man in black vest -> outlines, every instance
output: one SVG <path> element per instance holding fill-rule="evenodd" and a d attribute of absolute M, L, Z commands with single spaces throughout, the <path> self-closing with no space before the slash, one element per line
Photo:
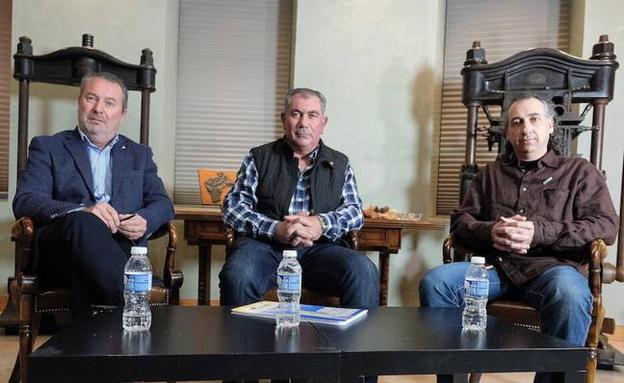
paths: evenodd
<path fill-rule="evenodd" d="M 296 249 L 303 271 L 303 287 L 340 298 L 342 305 L 347 307 L 370 308 L 378 305 L 379 293 L 379 280 L 377 268 L 367 257 L 347 247 L 342 239 L 348 232 L 362 227 L 363 219 L 361 204 L 352 167 L 345 155 L 326 146 L 320 138 L 327 124 L 325 113 L 326 99 L 320 92 L 305 88 L 298 88 L 290 91 L 286 96 L 281 118 L 285 133 L 283 138 L 252 149 L 243 161 L 234 186 L 225 198 L 223 220 L 239 233 L 232 250 L 219 276 L 222 305 L 242 305 L 261 300 L 264 293 L 276 286 L 276 271 L 284 249 Z"/>

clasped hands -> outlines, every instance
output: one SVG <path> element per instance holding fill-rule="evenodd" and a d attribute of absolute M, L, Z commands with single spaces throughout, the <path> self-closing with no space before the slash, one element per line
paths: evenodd
<path fill-rule="evenodd" d="M 308 212 L 301 212 L 297 214 L 285 216 L 283 220 L 278 225 L 275 232 L 275 237 L 279 242 L 293 246 L 312 246 L 313 242 L 321 237 L 323 230 L 319 216 L 310 216 Z"/>
<path fill-rule="evenodd" d="M 119 232 L 130 240 L 135 240 L 141 238 L 144 234 L 147 228 L 147 223 L 144 218 L 137 214 L 120 214 L 112 206 L 107 203 L 99 203 L 83 209 L 84 211 L 95 215 L 103 221 L 113 233 Z"/>
<path fill-rule="evenodd" d="M 493 243 L 493 247 L 502 251 L 522 254 L 526 254 L 530 248 L 533 239 L 534 231 L 534 225 L 532 221 L 527 221 L 526 216 L 515 215 L 509 218 L 505 217 L 500 218 L 491 229 L 491 236 Z"/>

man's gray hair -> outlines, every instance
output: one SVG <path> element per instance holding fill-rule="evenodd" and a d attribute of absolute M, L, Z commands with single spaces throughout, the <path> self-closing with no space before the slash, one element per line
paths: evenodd
<path fill-rule="evenodd" d="M 119 85 L 122 91 L 122 102 L 123 110 L 127 110 L 127 105 L 128 93 L 127 89 L 123 80 L 116 75 L 112 73 L 108 72 L 95 72 L 86 75 L 81 79 L 80 88 L 80 94 L 82 94 L 84 88 L 89 81 L 95 78 L 102 79 Z"/>
<path fill-rule="evenodd" d="M 502 117 L 501 122 L 503 123 L 503 127 L 507 128 L 509 124 L 509 110 L 513 104 L 524 100 L 531 99 L 535 99 L 539 101 L 543 104 L 545 117 L 552 120 L 555 124 L 555 114 L 554 105 L 551 100 L 534 94 L 527 93 L 525 94 L 521 94 L 513 98 L 506 109 L 502 113 Z"/>
<path fill-rule="evenodd" d="M 312 97 L 317 97 L 320 101 L 321 106 L 321 110 L 324 115 L 326 107 L 326 99 L 324 95 L 319 91 L 307 88 L 296 88 L 290 90 L 287 94 L 284 99 L 284 112 L 287 112 L 289 108 L 292 101 L 293 96 L 300 94 L 305 98 Z"/>

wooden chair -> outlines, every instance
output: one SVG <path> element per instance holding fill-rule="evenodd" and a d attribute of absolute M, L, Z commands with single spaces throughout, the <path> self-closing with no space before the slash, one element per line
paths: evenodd
<path fill-rule="evenodd" d="M 618 64 L 615 60 L 613 45 L 604 34 L 593 48 L 593 56 L 588 60 L 580 59 L 554 49 L 540 48 L 524 51 L 499 62 L 488 64 L 479 42 L 475 42 L 472 49 L 468 50 L 463 70 L 463 102 L 468 109 L 467 137 L 465 163 L 462 168 L 460 199 L 464 196 L 477 170 L 476 159 L 477 115 L 481 107 L 489 121 L 488 138 L 491 147 L 495 143 L 499 143 L 499 151 L 504 150 L 504 140 L 500 118 L 492 116 L 487 107 L 494 105 L 506 108 L 517 94 L 529 91 L 554 101 L 558 124 L 555 133 L 555 139 L 564 155 L 571 154 L 571 140 L 583 131 L 590 129 L 592 133 L 590 161 L 601 170 L 602 148 L 605 108 L 613 96 L 614 77 Z M 605 262 L 607 248 L 602 239 L 598 238 L 587 244 L 587 262 L 589 269 L 588 283 L 593 296 L 592 321 L 586 344 L 589 349 L 587 369 L 587 382 L 594 383 L 598 355 L 600 331 L 613 333 L 615 325 L 612 319 L 606 319 L 601 294 L 602 284 L 616 281 L 624 281 L 623 251 L 618 252 L 617 267 Z M 499 300 L 488 305 L 488 313 L 510 322 L 525 326 L 539 328 L 539 315 L 535 309 L 519 301 Z M 443 247 L 443 263 L 468 260 L 470 256 L 470 249 L 462 249 L 455 245 L 451 234 L 445 241 Z M 589 108 L 593 108 L 593 119 L 591 127 L 585 127 L 581 124 Z M 587 103 L 585 110 L 579 114 L 573 106 L 579 103 Z M 622 240 L 622 222 L 619 235 Z M 478 375 L 470 379 L 478 381 Z"/>
<path fill-rule="evenodd" d="M 340 305 L 340 297 L 335 296 L 331 296 L 304 288 L 302 291 L 301 302 L 307 304 L 338 307 Z M 229 256 L 235 241 L 237 233 L 231 225 L 225 225 L 224 229 L 226 241 L 226 260 Z M 358 231 L 352 231 L 347 234 L 346 240 L 350 248 L 357 250 L 358 248 Z M 277 301 L 277 289 L 273 288 L 264 294 L 263 299 L 273 301 Z"/>
<path fill-rule="evenodd" d="M 596 239 L 587 245 L 588 274 L 588 282 L 593 299 L 592 314 L 592 320 L 586 343 L 589 350 L 587 369 L 587 383 L 594 383 L 597 364 L 598 347 L 601 330 L 613 334 L 615 327 L 614 323 L 604 325 L 605 311 L 602 304 L 601 287 L 601 273 L 607 253 L 607 247 L 602 239 Z M 523 302 L 511 299 L 500 299 L 489 303 L 487 309 L 488 313 L 506 322 L 525 327 L 540 330 L 540 318 L 537 310 Z M 469 261 L 473 252 L 456 244 L 451 233 L 445 240 L 443 246 L 443 263 Z M 478 382 L 481 374 L 473 374 L 470 378 L 471 383 Z"/>
<path fill-rule="evenodd" d="M 153 66 L 152 52 L 148 49 L 143 50 L 140 65 L 127 64 L 105 53 L 93 48 L 93 36 L 83 35 L 83 47 L 73 47 L 38 56 L 32 54 L 31 39 L 21 36 L 14 59 L 15 63 L 14 78 L 19 81 L 18 156 L 18 177 L 24 169 L 27 158 L 28 122 L 29 82 L 36 82 L 78 86 L 83 76 L 93 72 L 104 71 L 114 73 L 124 81 L 128 89 L 140 91 L 142 95 L 141 122 L 141 142 L 147 145 L 149 129 L 149 96 L 155 89 L 155 76 L 156 70 Z M 27 382 L 28 378 L 27 372 L 28 356 L 31 352 L 38 332 L 42 313 L 52 313 L 59 314 L 71 312 L 71 291 L 67 289 L 45 289 L 40 286 L 37 273 L 33 268 L 33 250 L 36 228 L 32 219 L 24 216 L 13 225 L 11 238 L 15 243 L 15 278 L 10 284 L 10 299 L 17 312 L 19 325 L 19 352 L 11 381 L 16 381 Z M 168 223 L 162 227 L 153 235 L 152 239 L 167 235 L 168 241 L 164 252 L 164 266 L 161 280 L 155 282 L 151 292 L 150 304 L 156 305 L 179 304 L 179 290 L 183 281 L 183 274 L 175 269 L 175 254 L 177 243 L 177 234 L 173 223 Z"/>

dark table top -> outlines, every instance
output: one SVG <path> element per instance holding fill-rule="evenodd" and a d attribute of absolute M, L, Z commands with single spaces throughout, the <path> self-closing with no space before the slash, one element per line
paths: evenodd
<path fill-rule="evenodd" d="M 276 332 L 274 320 L 230 315 L 229 308 L 204 306 L 192 307 L 152 307 L 152 323 L 150 331 L 135 333 L 124 332 L 121 326 L 121 312 L 109 310 L 98 311 L 71 323 L 29 356 L 31 381 L 68 381 L 163 380 L 198 380 L 309 377 L 316 376 L 335 380 L 339 371 L 339 351 L 310 324 L 302 322 L 298 329 Z"/>
<path fill-rule="evenodd" d="M 461 333 L 461 310 L 403 307 L 383 307 L 369 311 L 368 316 L 346 328 L 302 322 L 297 330 L 277 332 L 273 320 L 232 315 L 229 307 L 191 306 L 152 307 L 152 326 L 149 332 L 135 333 L 124 332 L 121 326 L 121 312 L 110 310 L 97 311 L 70 324 L 33 353 L 29 357 L 32 382 L 45 381 L 190 380 L 314 377 L 324 380 L 350 379 L 358 375 L 431 374 L 447 375 L 468 372 L 567 371 L 583 377 L 588 350 L 528 329 L 509 325 L 489 316 L 487 331 L 479 335 Z"/>
<path fill-rule="evenodd" d="M 315 325 L 342 353 L 343 370 L 350 374 L 379 375 L 406 374 L 446 374 L 470 372 L 497 372 L 585 370 L 588 355 L 586 348 L 575 346 L 566 341 L 525 328 L 511 325 L 489 316 L 486 333 L 461 333 L 461 310 L 452 308 L 429 308 L 387 307 L 369 311 L 367 318 L 345 329 L 319 325 Z"/>

